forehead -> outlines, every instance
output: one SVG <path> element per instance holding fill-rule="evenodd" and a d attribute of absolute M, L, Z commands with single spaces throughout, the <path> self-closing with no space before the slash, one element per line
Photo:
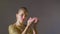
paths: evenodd
<path fill-rule="evenodd" d="M 18 13 L 19 14 L 29 14 L 23 10 L 19 10 Z"/>

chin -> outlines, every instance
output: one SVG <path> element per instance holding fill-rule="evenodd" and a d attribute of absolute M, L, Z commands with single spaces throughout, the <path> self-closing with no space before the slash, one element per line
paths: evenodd
<path fill-rule="evenodd" d="M 23 22 L 27 21 L 22 19 L 19 21 Z"/>
<path fill-rule="evenodd" d="M 23 20 L 20 22 L 25 22 Z"/>

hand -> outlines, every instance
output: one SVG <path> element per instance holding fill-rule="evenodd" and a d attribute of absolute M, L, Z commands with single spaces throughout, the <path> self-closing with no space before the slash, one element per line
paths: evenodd
<path fill-rule="evenodd" d="M 27 22 L 27 25 L 30 26 L 34 21 L 34 19 L 30 17 Z"/>
<path fill-rule="evenodd" d="M 37 17 L 32 18 L 34 19 L 34 21 L 32 27 L 35 28 L 38 22 L 39 21 Z"/>
<path fill-rule="evenodd" d="M 38 21 L 38 18 L 36 17 L 33 18 L 34 20 L 35 25 Z"/>
<path fill-rule="evenodd" d="M 32 23 L 37 24 L 38 20 L 38 18 L 36 17 L 32 18 L 30 17 L 27 22 L 27 25 L 31 25 Z"/>

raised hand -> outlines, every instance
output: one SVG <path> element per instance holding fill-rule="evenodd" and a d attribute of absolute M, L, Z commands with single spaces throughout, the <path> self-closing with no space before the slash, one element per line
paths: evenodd
<path fill-rule="evenodd" d="M 30 17 L 27 22 L 27 25 L 31 25 L 34 21 L 34 19 Z"/>
<path fill-rule="evenodd" d="M 34 19 L 34 23 L 37 23 L 38 22 L 38 18 L 36 17 L 32 18 Z"/>
<path fill-rule="evenodd" d="M 27 22 L 27 25 L 31 25 L 32 23 L 36 24 L 38 22 L 38 18 L 36 17 L 32 18 L 30 17 Z"/>

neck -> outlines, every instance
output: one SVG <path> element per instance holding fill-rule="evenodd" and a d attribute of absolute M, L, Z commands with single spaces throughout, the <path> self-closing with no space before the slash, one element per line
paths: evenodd
<path fill-rule="evenodd" d="M 23 22 L 16 21 L 16 25 L 18 26 L 22 26 L 20 25 L 23 24 Z"/>

